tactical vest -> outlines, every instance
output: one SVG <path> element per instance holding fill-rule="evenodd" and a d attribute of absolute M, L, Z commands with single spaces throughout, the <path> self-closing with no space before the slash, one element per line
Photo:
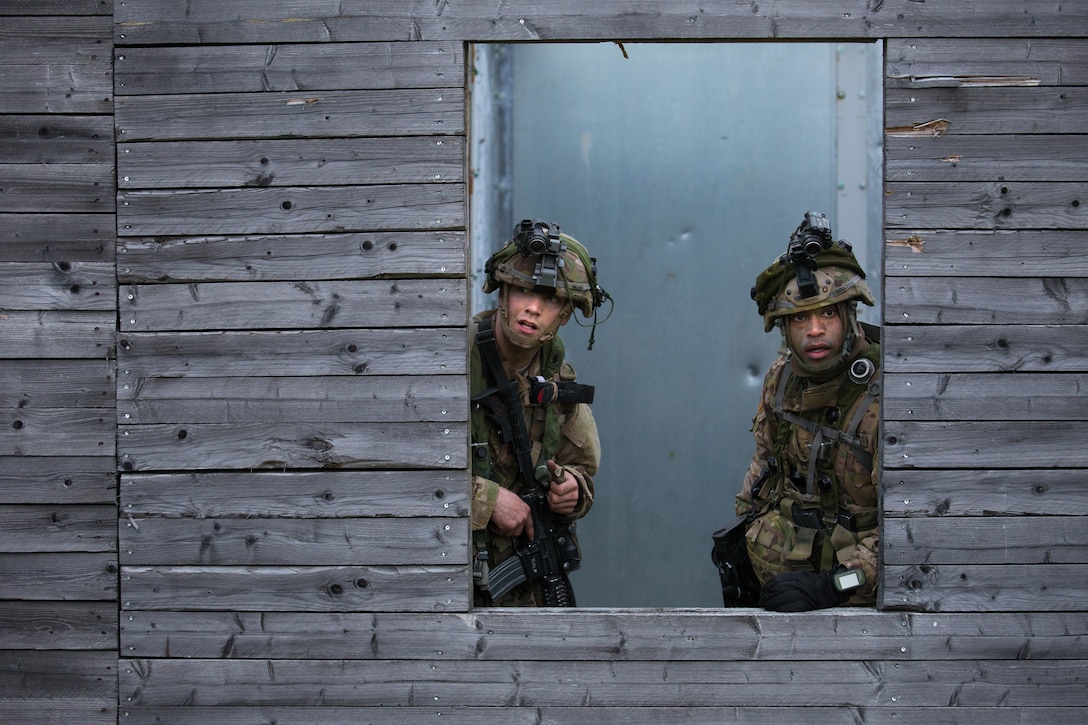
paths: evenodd
<path fill-rule="evenodd" d="M 777 433 L 772 449 L 772 471 L 762 477 L 767 488 L 757 492 L 761 503 L 756 506 L 764 511 L 776 508 L 797 527 L 797 538 L 788 558 L 798 562 L 808 559 L 820 570 L 834 569 L 836 546 L 832 539 L 837 526 L 854 533 L 875 528 L 877 524 L 877 510 L 852 511 L 845 506 L 842 482 L 835 469 L 836 461 L 845 454 L 840 450 L 845 445 L 865 469 L 872 470 L 875 461 L 858 439 L 858 429 L 868 409 L 880 396 L 879 368 L 880 346 L 872 342 L 850 367 L 859 366 L 866 375 L 856 377 L 846 372 L 830 405 L 820 407 L 821 413 L 835 411 L 834 416 L 806 417 L 811 414 L 785 410 L 782 405 L 787 396 L 796 396 L 804 381 L 794 376 L 788 363 L 784 366 L 775 391 L 774 406 L 768 413 L 777 419 Z M 789 448 L 797 433 L 797 428 L 803 428 L 812 436 L 808 449 L 808 464 L 792 459 Z M 818 558 L 810 558 L 818 550 Z"/>

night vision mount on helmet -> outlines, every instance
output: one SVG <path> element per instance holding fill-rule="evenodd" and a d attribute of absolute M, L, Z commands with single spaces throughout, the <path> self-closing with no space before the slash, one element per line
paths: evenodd
<path fill-rule="evenodd" d="M 790 238 L 787 251 L 759 275 L 750 293 L 765 321 L 765 330 L 769 332 L 779 318 L 841 302 L 859 300 L 871 306 L 875 305 L 875 299 L 864 280 L 865 272 L 855 257 L 850 244 L 843 240 L 833 241 L 830 225 L 825 215 L 817 212 L 808 212 Z"/>

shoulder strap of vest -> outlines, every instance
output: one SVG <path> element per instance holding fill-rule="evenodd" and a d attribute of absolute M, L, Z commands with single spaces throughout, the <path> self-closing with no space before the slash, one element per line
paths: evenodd
<path fill-rule="evenodd" d="M 788 363 L 783 369 L 776 392 L 773 412 L 781 418 L 810 432 L 815 437 L 814 446 L 827 439 L 837 441 L 849 446 L 861 463 L 868 468 L 873 466 L 872 456 L 861 444 L 857 436 L 857 429 L 868 407 L 880 394 L 880 385 L 878 380 L 871 381 L 865 393 L 865 399 L 857 409 L 846 427 L 841 430 L 830 427 L 783 409 L 783 403 L 786 389 L 793 376 Z M 814 466 L 815 456 L 810 456 L 809 482 L 810 486 L 814 475 Z"/>

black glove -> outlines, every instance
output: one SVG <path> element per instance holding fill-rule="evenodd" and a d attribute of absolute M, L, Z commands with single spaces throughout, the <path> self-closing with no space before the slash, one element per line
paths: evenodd
<path fill-rule="evenodd" d="M 849 600 L 849 593 L 841 592 L 836 589 L 833 582 L 833 571 L 809 572 L 800 571 L 783 573 L 773 577 L 763 585 L 759 605 L 767 610 L 782 612 L 801 612 L 838 606 Z"/>

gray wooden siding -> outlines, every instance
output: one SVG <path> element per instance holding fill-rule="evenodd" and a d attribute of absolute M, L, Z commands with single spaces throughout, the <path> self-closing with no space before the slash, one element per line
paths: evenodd
<path fill-rule="evenodd" d="M 1084 147 L 1085 40 L 942 40 L 890 39 L 886 56 L 886 187 L 884 482 L 885 491 L 883 604 L 939 611 L 1083 610 L 1088 560 L 1076 542 L 1088 507 L 1084 426 L 1088 411 L 1080 386 L 1087 360 L 1081 345 L 1086 317 L 1088 215 L 1081 203 L 1088 194 L 1088 165 L 1079 151 L 1061 151 Z M 1004 502 L 993 506 L 971 505 L 972 494 L 994 499 L 984 488 L 1004 492 Z M 1047 258 L 1067 245 L 1060 264 L 1050 265 Z M 1064 492 L 1046 481 L 1073 481 Z"/>
<path fill-rule="evenodd" d="M 583 723 L 808 721 L 832 723 L 1071 722 L 1085 719 L 1088 463 L 1084 445 L 1088 255 L 1088 115 L 1088 5 L 998 0 L 982 4 L 789 0 L 755 5 L 605 0 L 588 4 L 443 2 L 196 0 L 11 0 L 0 7 L 0 397 L 6 417 L 0 433 L 0 718 L 13 722 Z M 868 39 L 886 40 L 884 573 L 881 608 L 783 615 L 753 610 L 470 611 L 468 565 L 466 325 L 468 286 L 465 92 L 471 41 Z"/>
<path fill-rule="evenodd" d="M 0 718 L 7 722 L 115 722 L 117 715 L 118 580 L 114 334 L 116 326 L 115 221 L 115 172 L 113 135 L 112 2 L 7 2 L 0 5 L 0 331 L 0 401 L 4 414 L 0 432 Z"/>

